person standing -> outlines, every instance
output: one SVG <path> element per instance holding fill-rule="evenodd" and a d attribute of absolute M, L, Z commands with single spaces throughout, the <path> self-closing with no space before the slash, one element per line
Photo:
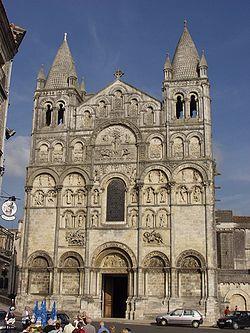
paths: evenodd
<path fill-rule="evenodd" d="M 72 333 L 75 328 L 73 324 L 70 322 L 68 322 L 65 326 L 63 332 L 66 333 Z"/>
<path fill-rule="evenodd" d="M 96 333 L 96 329 L 95 328 L 91 323 L 92 323 L 92 319 L 89 317 L 86 318 L 86 323 L 87 323 L 85 327 L 84 328 L 86 333 Z"/>
<path fill-rule="evenodd" d="M 22 314 L 22 319 L 21 319 L 23 328 L 24 330 L 24 326 L 26 326 L 29 321 L 30 323 L 30 310 L 28 306 L 25 306 L 24 310 Z"/>
<path fill-rule="evenodd" d="M 238 311 L 239 310 L 237 305 L 236 304 L 235 309 L 234 311 Z"/>
<path fill-rule="evenodd" d="M 224 315 L 227 316 L 230 314 L 229 306 L 226 306 L 225 310 L 224 311 Z"/>
<path fill-rule="evenodd" d="M 107 333 L 105 332 L 109 333 L 111 332 L 107 329 L 109 328 L 106 328 L 104 323 L 102 320 L 99 324 L 100 326 L 98 330 L 98 333 L 102 333 L 104 332 Z"/>

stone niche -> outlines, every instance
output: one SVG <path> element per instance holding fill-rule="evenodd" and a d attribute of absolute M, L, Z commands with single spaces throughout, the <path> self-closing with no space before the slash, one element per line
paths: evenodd
<path fill-rule="evenodd" d="M 32 272 L 30 272 L 30 281 L 29 290 L 31 294 L 38 294 L 45 295 L 49 294 L 49 293 L 50 273 L 47 271 L 37 271 L 39 272 L 34 271 Z"/>

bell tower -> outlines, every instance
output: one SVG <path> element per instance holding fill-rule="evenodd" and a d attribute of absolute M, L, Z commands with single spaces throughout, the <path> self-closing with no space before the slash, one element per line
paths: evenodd
<path fill-rule="evenodd" d="M 185 20 L 183 32 L 178 42 L 172 61 L 168 53 L 164 67 L 163 96 L 163 104 L 166 120 L 167 153 L 169 164 L 180 172 L 173 173 L 171 188 L 171 250 L 172 276 L 171 295 L 169 304 L 171 309 L 178 306 L 188 306 L 196 304 L 199 309 L 214 321 L 217 315 L 217 295 L 216 256 L 214 208 L 214 164 L 212 152 L 210 93 L 210 86 L 207 71 L 208 67 L 204 52 L 200 57 Z M 200 275 L 201 290 L 198 291 L 198 270 Z M 187 279 L 190 291 L 186 285 Z M 197 262 L 192 261 L 195 257 Z"/>

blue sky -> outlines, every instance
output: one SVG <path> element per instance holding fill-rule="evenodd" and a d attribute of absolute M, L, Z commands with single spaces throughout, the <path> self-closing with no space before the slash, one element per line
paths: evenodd
<path fill-rule="evenodd" d="M 2 189 L 6 192 L 20 197 L 18 217 L 22 217 L 22 210 L 24 194 L 25 169 L 29 152 L 29 138 L 31 130 L 33 99 L 37 73 L 42 63 L 48 70 L 63 39 L 64 32 L 68 32 L 68 40 L 76 65 L 79 78 L 85 76 L 87 92 L 96 92 L 112 81 L 114 72 L 119 66 L 125 73 L 124 80 L 160 99 L 163 75 L 162 71 L 166 52 L 169 51 L 172 58 L 177 43 L 183 29 L 183 20 L 187 18 L 189 30 L 196 44 L 198 51 L 205 50 L 209 68 L 209 77 L 211 85 L 214 150 L 221 176 L 216 179 L 217 186 L 221 186 L 221 190 L 217 190 L 218 207 L 222 209 L 232 209 L 236 215 L 250 215 L 250 130 L 249 84 L 250 62 L 250 22 L 249 18 L 250 0 L 232 1 L 225 0 L 215 1 L 181 0 L 177 1 L 159 0 L 49 0 L 5 0 L 4 3 L 9 20 L 25 28 L 27 33 L 18 53 L 14 60 L 8 121 L 8 127 L 15 128 L 17 134 L 6 143 L 6 170 Z"/>

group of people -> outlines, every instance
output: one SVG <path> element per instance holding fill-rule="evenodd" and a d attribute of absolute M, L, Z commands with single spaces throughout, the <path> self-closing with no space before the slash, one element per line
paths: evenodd
<path fill-rule="evenodd" d="M 229 316 L 231 313 L 232 312 L 229 308 L 229 306 L 226 306 L 225 311 L 224 309 L 224 314 L 225 316 Z M 236 304 L 234 311 L 238 311 L 239 310 L 237 305 Z"/>
<path fill-rule="evenodd" d="M 23 329 L 22 333 L 133 333 L 129 328 L 125 328 L 120 331 L 122 332 L 117 332 L 115 326 L 106 327 L 104 322 L 100 320 L 99 327 L 96 331 L 95 325 L 92 325 L 92 319 L 84 312 L 81 314 L 79 313 L 72 322 L 68 322 L 64 327 L 61 325 L 60 321 L 56 321 L 56 322 L 49 318 L 47 325 L 43 329 L 41 326 L 37 326 L 32 323 L 33 320 L 28 307 L 26 307 L 22 315 L 22 321 Z"/>

